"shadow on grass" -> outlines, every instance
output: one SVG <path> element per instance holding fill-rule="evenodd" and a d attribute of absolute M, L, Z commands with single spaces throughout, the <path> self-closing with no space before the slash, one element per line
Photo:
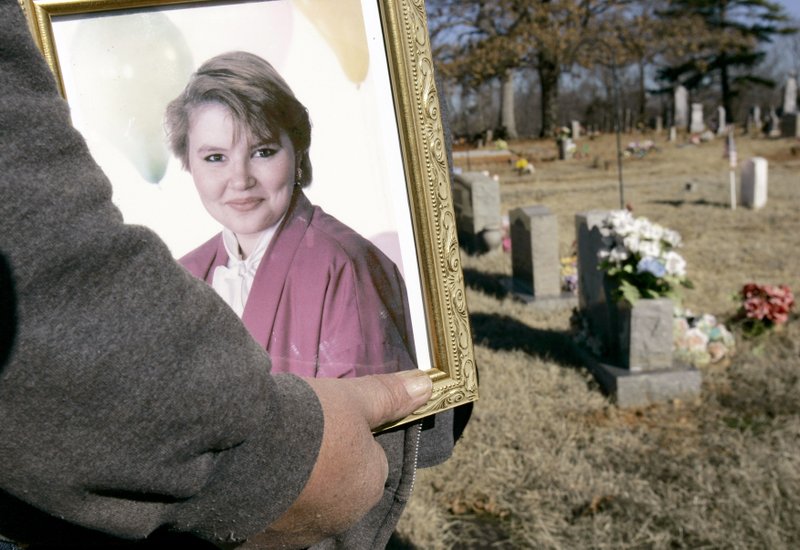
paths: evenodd
<path fill-rule="evenodd" d="M 673 206 L 673 207 L 678 208 L 689 205 L 698 206 L 708 206 L 720 208 L 730 208 L 730 204 L 716 201 L 709 201 L 705 199 L 696 199 L 691 201 L 687 200 L 660 200 L 648 201 L 649 203 Z"/>
<path fill-rule="evenodd" d="M 482 272 L 471 268 L 463 268 L 465 286 L 480 291 L 488 295 L 498 299 L 504 299 L 509 293 L 506 287 L 503 287 L 502 280 L 508 276 L 502 274 Z"/>
<path fill-rule="evenodd" d="M 419 547 L 410 542 L 404 537 L 398 533 L 394 532 L 391 537 L 386 547 L 386 550 L 418 550 Z"/>
<path fill-rule="evenodd" d="M 532 356 L 555 361 L 562 365 L 577 368 L 584 368 L 570 335 L 566 332 L 533 328 L 509 316 L 497 314 L 475 313 L 470 315 L 474 342 L 494 350 L 520 350 Z"/>

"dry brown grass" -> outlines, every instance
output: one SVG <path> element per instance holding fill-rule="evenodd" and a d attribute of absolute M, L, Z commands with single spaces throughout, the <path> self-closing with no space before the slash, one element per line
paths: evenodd
<path fill-rule="evenodd" d="M 800 320 L 795 316 L 784 330 L 754 341 L 738 340 L 738 352 L 727 367 L 704 368 L 703 396 L 693 402 L 672 402 L 634 410 L 620 410 L 603 394 L 572 353 L 568 333 L 570 311 L 541 312 L 510 299 L 497 280 L 511 272 L 509 256 L 500 252 L 463 259 L 481 383 L 481 399 L 450 462 L 419 473 L 415 493 L 400 523 L 393 547 L 431 550 L 457 548 L 748 548 L 800 548 Z M 685 304 L 695 311 L 729 318 L 737 307 L 730 297 L 746 282 L 782 283 L 800 291 L 800 153 L 792 154 L 797 141 L 737 139 L 740 160 L 759 155 L 769 159 L 769 202 L 764 210 L 728 209 L 728 170 L 720 140 L 698 146 L 678 147 L 661 139 L 658 152 L 624 162 L 626 200 L 636 212 L 682 233 L 689 274 L 696 288 L 686 293 Z M 602 161 L 613 158 L 612 138 L 584 142 L 590 147 L 586 158 L 562 162 L 536 162 L 536 175 L 521 179 L 503 165 L 490 168 L 502 177 L 503 209 L 534 204 L 545 204 L 558 215 L 561 251 L 566 255 L 574 238 L 574 214 L 583 210 L 616 208 L 619 203 L 615 166 L 606 171 Z M 512 148 L 540 157 L 553 154 L 555 145 L 541 142 L 512 144 Z M 686 192 L 685 183 L 696 182 L 697 191 Z"/>

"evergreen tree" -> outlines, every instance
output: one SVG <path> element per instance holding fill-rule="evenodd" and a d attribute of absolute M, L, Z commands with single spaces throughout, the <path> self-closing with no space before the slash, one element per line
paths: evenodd
<path fill-rule="evenodd" d="M 753 74 L 753 69 L 762 61 L 766 54 L 758 46 L 771 42 L 774 36 L 797 32 L 787 24 L 790 19 L 779 3 L 769 0 L 668 0 L 666 9 L 661 12 L 661 17 L 675 26 L 691 27 L 695 29 L 679 55 L 668 61 L 668 65 L 659 70 L 658 77 L 662 80 L 696 90 L 714 86 L 719 86 L 721 102 L 730 120 L 734 118 L 733 101 L 743 85 L 752 84 L 774 86 L 774 81 Z"/>

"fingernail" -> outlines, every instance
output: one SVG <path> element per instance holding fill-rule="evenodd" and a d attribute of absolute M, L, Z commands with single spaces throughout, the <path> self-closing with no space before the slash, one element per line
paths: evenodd
<path fill-rule="evenodd" d="M 398 374 L 404 378 L 403 382 L 407 393 L 413 398 L 417 398 L 429 395 L 432 388 L 432 382 L 429 376 L 424 371 L 418 370 L 408 370 Z"/>

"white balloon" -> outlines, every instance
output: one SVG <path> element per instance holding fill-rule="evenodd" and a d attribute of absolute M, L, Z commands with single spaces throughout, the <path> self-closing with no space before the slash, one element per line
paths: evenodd
<path fill-rule="evenodd" d="M 164 175 L 170 155 L 166 146 L 163 127 L 163 118 L 166 104 L 183 90 L 193 69 L 191 53 L 181 32 L 162 12 L 138 12 L 121 15 L 107 15 L 86 19 L 78 25 L 71 52 L 75 75 L 75 86 L 78 97 L 69 99 L 79 101 L 87 123 L 122 151 L 145 180 L 157 184 Z"/>

